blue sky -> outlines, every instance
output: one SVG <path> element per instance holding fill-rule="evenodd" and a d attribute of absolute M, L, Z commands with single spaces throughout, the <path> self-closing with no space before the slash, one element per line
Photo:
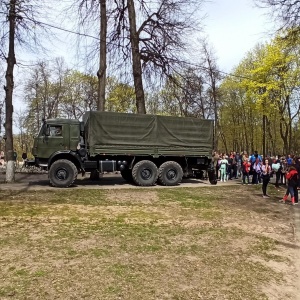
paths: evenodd
<path fill-rule="evenodd" d="M 204 18 L 205 31 L 208 37 L 209 42 L 214 48 L 221 70 L 228 72 L 241 61 L 248 51 L 250 51 L 257 44 L 271 39 L 271 33 L 274 32 L 274 24 L 268 14 L 268 10 L 256 8 L 253 0 L 212 0 L 203 5 L 203 13 L 207 14 L 206 20 Z"/>

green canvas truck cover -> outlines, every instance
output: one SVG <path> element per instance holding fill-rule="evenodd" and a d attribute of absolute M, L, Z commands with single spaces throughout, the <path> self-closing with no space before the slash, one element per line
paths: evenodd
<path fill-rule="evenodd" d="M 177 155 L 206 156 L 211 157 L 213 140 L 213 121 L 194 118 L 190 118 L 167 116 L 107 112 L 90 111 L 83 116 L 83 120 L 85 132 L 85 137 L 91 155 L 103 154 L 118 155 L 122 154 L 131 155 L 149 155 L 156 156 Z"/>

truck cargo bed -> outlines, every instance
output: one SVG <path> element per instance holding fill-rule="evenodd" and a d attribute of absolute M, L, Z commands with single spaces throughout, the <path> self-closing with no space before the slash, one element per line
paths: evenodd
<path fill-rule="evenodd" d="M 122 154 L 129 155 L 175 156 L 204 156 L 211 157 L 213 138 L 213 121 L 194 118 L 190 118 L 166 116 L 134 114 L 91 111 L 86 113 L 83 118 L 85 133 L 85 139 L 91 155 L 103 154 L 112 155 L 118 155 Z"/>

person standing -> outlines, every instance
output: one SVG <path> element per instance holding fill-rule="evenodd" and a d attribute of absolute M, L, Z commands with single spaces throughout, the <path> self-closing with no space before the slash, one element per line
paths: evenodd
<path fill-rule="evenodd" d="M 231 152 L 230 156 L 226 157 L 227 161 L 228 161 L 227 172 L 227 179 L 230 180 L 232 179 L 232 169 L 233 159 L 233 155 Z"/>
<path fill-rule="evenodd" d="M 237 179 L 237 156 L 236 152 L 233 152 L 233 156 L 232 169 L 232 178 Z"/>
<path fill-rule="evenodd" d="M 252 182 L 252 184 L 256 184 L 261 183 L 261 168 L 262 164 L 257 157 L 256 161 L 253 166 L 253 178 L 254 178 Z"/>
<path fill-rule="evenodd" d="M 290 154 L 289 154 L 287 158 L 287 165 L 290 166 L 292 165 L 292 162 L 293 160 Z"/>
<path fill-rule="evenodd" d="M 243 158 L 244 161 L 243 162 L 242 173 L 243 171 L 243 185 L 246 184 L 246 177 L 247 179 L 247 184 L 249 184 L 249 175 L 251 166 L 251 162 L 249 160 L 247 155 L 246 154 Z"/>
<path fill-rule="evenodd" d="M 291 166 L 289 170 L 286 174 L 286 177 L 288 181 L 288 187 L 286 193 L 283 198 L 283 199 L 279 201 L 285 203 L 290 193 L 291 196 L 291 199 L 292 205 L 298 204 L 298 191 L 297 187 L 298 183 L 298 173 L 295 167 L 293 166 Z"/>
<path fill-rule="evenodd" d="M 272 170 L 275 174 L 275 187 L 277 187 L 278 189 L 279 185 L 280 178 L 281 172 L 281 167 L 280 160 L 275 158 L 273 160 L 272 166 Z"/>
<path fill-rule="evenodd" d="M 214 151 L 212 157 L 213 164 L 216 176 L 218 179 L 218 169 L 219 165 L 218 167 L 219 153 L 216 151 Z"/>
<path fill-rule="evenodd" d="M 228 164 L 228 160 L 227 160 L 225 155 L 223 155 L 223 159 L 220 162 L 220 181 L 226 182 L 227 176 L 227 170 Z"/>
<path fill-rule="evenodd" d="M 285 158 L 282 158 L 281 161 L 281 183 L 282 185 L 286 185 L 286 173 L 288 168 L 287 166 L 287 162 Z"/>
<path fill-rule="evenodd" d="M 242 171 L 242 157 L 238 152 L 236 155 L 237 170 L 237 174 L 236 179 L 239 177 L 241 177 Z"/>
<path fill-rule="evenodd" d="M 263 198 L 269 198 L 269 196 L 267 194 L 267 187 L 269 183 L 270 179 L 271 169 L 271 165 L 270 167 L 268 159 L 265 159 L 261 167 L 261 171 L 262 185 Z"/>
<path fill-rule="evenodd" d="M 297 157 L 295 161 L 295 167 L 299 175 L 300 173 L 300 157 Z M 300 177 L 298 174 L 298 178 L 297 189 L 300 189 Z"/>

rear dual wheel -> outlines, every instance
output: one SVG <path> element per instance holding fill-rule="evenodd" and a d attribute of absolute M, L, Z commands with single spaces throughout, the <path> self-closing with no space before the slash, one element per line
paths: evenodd
<path fill-rule="evenodd" d="M 157 180 L 158 176 L 158 170 L 156 165 L 152 162 L 148 160 L 143 160 L 135 164 L 132 170 L 132 176 L 133 180 L 137 185 L 142 186 L 151 186 L 155 184 Z"/>
<path fill-rule="evenodd" d="M 182 181 L 183 173 L 182 167 L 176 162 L 174 161 L 168 161 L 164 163 L 159 167 L 158 176 L 158 182 L 165 186 L 173 186 L 177 185 Z"/>

